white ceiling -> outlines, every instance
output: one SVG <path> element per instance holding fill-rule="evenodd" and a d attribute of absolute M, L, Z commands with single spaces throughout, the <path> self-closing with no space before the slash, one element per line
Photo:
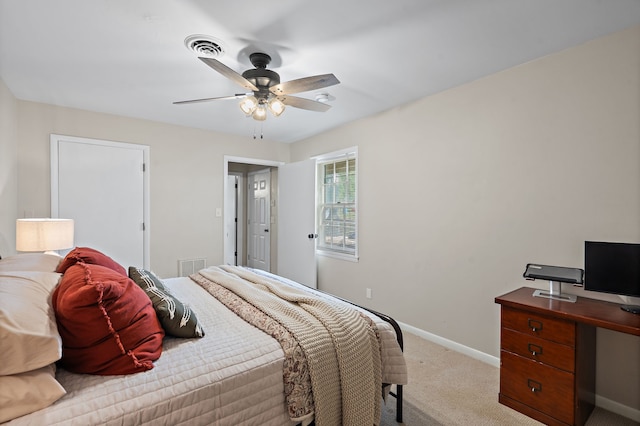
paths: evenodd
<path fill-rule="evenodd" d="M 240 1 L 184 0 L 0 0 L 0 77 L 18 99 L 152 120 L 250 137 L 263 131 L 265 139 L 287 142 L 297 141 L 343 124 L 482 77 L 531 60 L 640 23 L 640 0 L 246 0 Z M 229 95 L 246 91 L 197 59 L 196 55 L 185 47 L 184 39 L 196 33 L 218 38 L 226 52 L 219 60 L 239 73 L 251 67 L 247 54 L 260 50 L 274 57 L 270 68 L 280 73 L 282 82 L 317 74 L 334 73 L 342 84 L 296 95 L 313 99 L 318 92 L 330 94 L 332 108 L 324 113 L 288 108 L 280 118 L 269 116 L 263 125 L 241 114 L 236 99 L 186 105 L 172 105 L 173 101 Z"/>

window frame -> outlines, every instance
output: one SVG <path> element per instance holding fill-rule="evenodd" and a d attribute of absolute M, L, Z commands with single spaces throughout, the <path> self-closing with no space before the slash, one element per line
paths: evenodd
<path fill-rule="evenodd" d="M 316 254 L 328 257 L 355 262 L 359 261 L 359 217 L 358 188 L 359 188 L 358 179 L 359 173 L 358 146 L 348 148 L 313 157 L 316 161 L 316 195 L 315 199 L 316 223 L 315 224 L 318 234 L 322 235 L 322 211 L 325 206 L 324 200 L 322 200 L 324 183 L 324 166 L 329 163 L 337 163 L 347 160 L 355 159 L 355 168 L 354 179 L 355 191 L 353 204 L 355 211 L 354 227 L 355 229 L 355 250 L 351 252 L 325 247 L 321 247 L 319 243 L 321 236 L 315 242 Z"/>

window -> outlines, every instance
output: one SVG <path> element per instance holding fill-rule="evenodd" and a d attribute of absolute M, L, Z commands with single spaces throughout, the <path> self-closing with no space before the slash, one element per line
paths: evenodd
<path fill-rule="evenodd" d="M 317 249 L 320 253 L 357 261 L 358 254 L 357 197 L 357 148 L 352 148 L 341 152 L 329 154 L 318 159 L 317 164 L 318 181 L 317 196 L 317 226 L 318 232 Z"/>

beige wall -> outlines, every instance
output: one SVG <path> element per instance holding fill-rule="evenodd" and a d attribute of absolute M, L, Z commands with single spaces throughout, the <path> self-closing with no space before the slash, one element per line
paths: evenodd
<path fill-rule="evenodd" d="M 17 171 L 18 163 L 17 114 L 17 101 L 0 78 L 0 256 L 7 256 L 15 253 L 15 225 L 17 209 L 18 175 Z"/>
<path fill-rule="evenodd" d="M 360 262 L 353 263 L 322 257 L 319 263 L 319 287 L 390 314 L 399 321 L 497 357 L 499 353 L 499 309 L 493 297 L 525 285 L 547 287 L 547 282 L 527 282 L 521 277 L 528 262 L 583 267 L 583 244 L 587 239 L 640 242 L 640 27 L 629 30 L 523 65 L 334 130 L 292 145 L 292 161 L 357 144 L 359 148 L 359 197 Z M 640 410 L 640 338 L 605 332 L 598 351 L 598 394 Z M 365 288 L 372 288 L 373 299 L 365 299 Z M 567 289 L 585 295 L 581 289 Z"/>
<path fill-rule="evenodd" d="M 13 248 L 15 214 L 49 215 L 49 133 L 53 133 L 150 145 L 151 149 L 151 267 L 162 276 L 176 275 L 178 258 L 206 257 L 211 264 L 223 261 L 222 220 L 215 217 L 215 208 L 223 205 L 223 155 L 279 161 L 297 160 L 358 144 L 360 169 L 360 263 L 319 258 L 319 287 L 391 314 L 402 322 L 491 355 L 499 356 L 499 310 L 492 300 L 498 295 L 529 283 L 522 280 L 525 263 L 534 262 L 582 267 L 584 239 L 640 241 L 640 27 L 562 52 L 357 122 L 291 146 L 150 122 L 15 100 L 0 83 L 0 179 L 1 191 L 0 251 L 7 244 Z M 640 411 L 640 339 L 607 331 L 599 333 L 598 358 L 598 392 L 601 397 Z M 373 288 L 373 300 L 365 299 L 365 288 Z M 4 171 L 17 168 L 17 179 Z M 5 210 L 14 214 L 6 220 Z"/>
<path fill-rule="evenodd" d="M 18 101 L 19 171 L 18 215 L 50 216 L 50 168 L 49 137 L 50 133 L 146 145 L 150 146 L 151 216 L 150 230 L 151 248 L 151 268 L 162 277 L 177 276 L 178 259 L 206 258 L 209 265 L 223 263 L 223 219 L 215 216 L 215 209 L 223 206 L 223 167 L 225 155 L 280 161 L 289 161 L 289 145 L 233 136 L 200 130 L 30 102 Z"/>

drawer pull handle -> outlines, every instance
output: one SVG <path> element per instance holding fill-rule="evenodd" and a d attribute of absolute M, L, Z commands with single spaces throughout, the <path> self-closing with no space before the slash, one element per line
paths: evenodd
<path fill-rule="evenodd" d="M 529 329 L 530 327 L 533 332 L 536 332 L 543 329 L 543 322 L 528 318 L 528 323 Z"/>
<path fill-rule="evenodd" d="M 542 391 L 542 384 L 534 380 L 530 379 L 528 379 L 528 383 L 527 381 L 528 386 L 531 390 L 533 393 Z"/>
<path fill-rule="evenodd" d="M 528 351 L 534 356 L 541 355 L 543 352 L 543 348 L 540 346 L 530 343 L 528 345 Z"/>

